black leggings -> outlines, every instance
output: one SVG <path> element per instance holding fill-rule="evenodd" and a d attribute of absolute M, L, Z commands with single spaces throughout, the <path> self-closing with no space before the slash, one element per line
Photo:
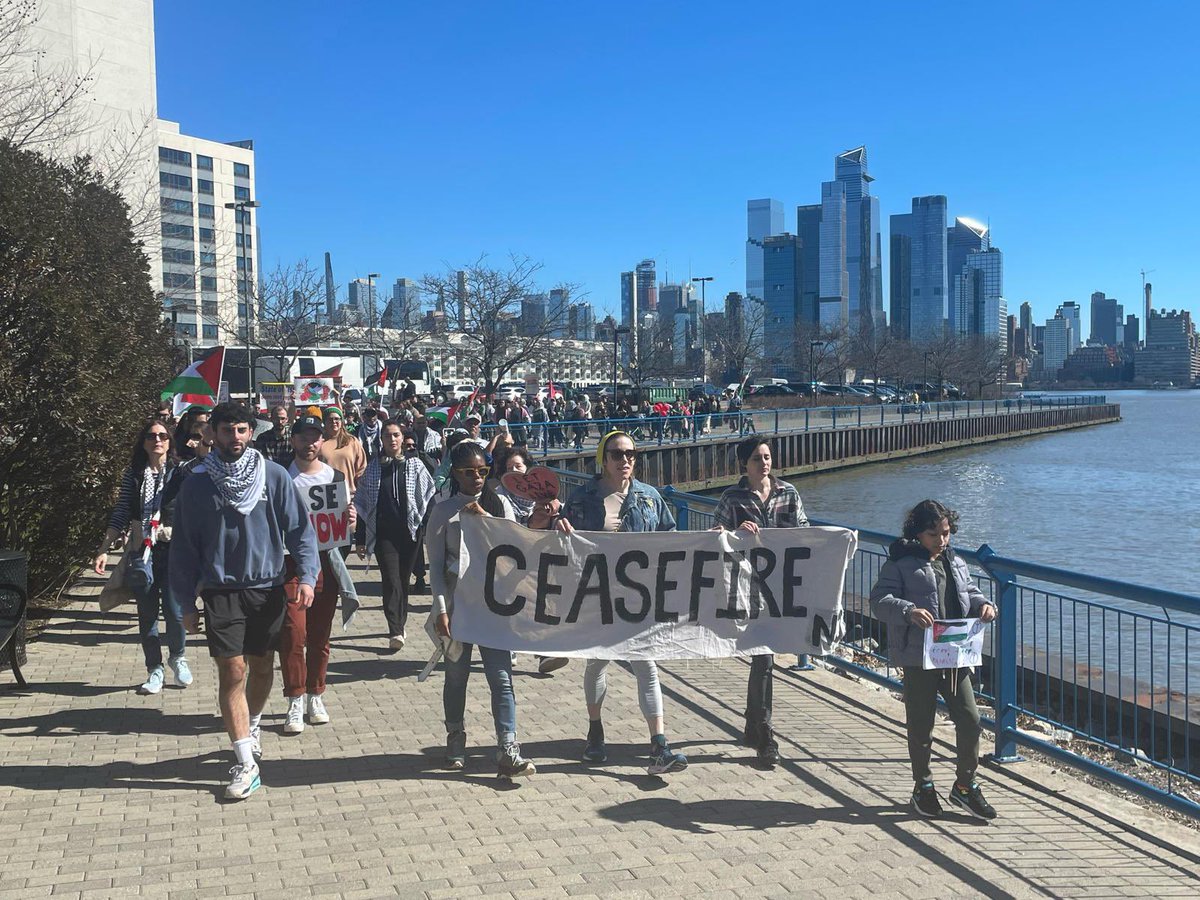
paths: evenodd
<path fill-rule="evenodd" d="M 417 554 L 418 542 L 411 538 L 406 523 L 386 523 L 381 520 L 377 534 L 375 552 L 381 574 L 384 612 L 388 627 L 389 636 L 404 634 L 408 613 L 408 596 L 409 584 Z"/>

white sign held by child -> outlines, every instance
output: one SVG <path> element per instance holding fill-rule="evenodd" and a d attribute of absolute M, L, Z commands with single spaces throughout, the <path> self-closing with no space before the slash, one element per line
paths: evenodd
<path fill-rule="evenodd" d="M 924 630 L 923 669 L 973 668 L 982 664 L 982 654 L 985 625 L 979 618 L 956 620 L 936 620 L 932 627 Z"/>

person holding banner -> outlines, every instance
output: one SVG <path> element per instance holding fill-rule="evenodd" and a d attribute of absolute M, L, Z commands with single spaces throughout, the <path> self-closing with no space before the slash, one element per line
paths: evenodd
<path fill-rule="evenodd" d="M 405 647 L 409 583 L 416 559 L 419 533 L 435 492 L 433 479 L 423 461 L 415 455 L 406 455 L 402 449 L 405 437 L 398 421 L 390 420 L 381 427 L 381 455 L 370 461 L 356 501 L 365 526 L 356 533 L 357 554 L 361 557 L 375 556 L 381 573 L 384 612 L 388 627 L 390 649 L 397 652 Z"/>
<path fill-rule="evenodd" d="M 432 600 L 431 616 L 438 637 L 447 642 L 443 695 L 444 717 L 447 731 L 446 766 L 454 771 L 465 768 L 466 737 L 464 716 L 473 645 L 452 640 L 452 618 L 456 604 L 483 603 L 480 597 L 456 597 L 462 534 L 460 514 L 485 514 L 516 521 L 511 506 L 485 483 L 489 472 L 483 449 L 469 440 L 463 440 L 451 452 L 453 494 L 435 504 L 429 520 L 426 542 Z M 498 743 L 498 776 L 503 779 L 533 775 L 537 772 L 534 763 L 522 756 L 517 738 L 516 701 L 512 678 L 513 661 L 511 651 L 480 646 L 479 650 L 491 694 L 493 719 Z"/>
<path fill-rule="evenodd" d="M 915 785 L 911 804 L 922 816 L 935 817 L 943 812 L 929 771 L 937 697 L 941 693 L 956 729 L 957 778 L 947 800 L 979 819 L 995 819 L 996 810 L 985 800 L 975 777 L 978 765 L 981 728 L 969 668 L 927 669 L 923 667 L 924 630 L 933 628 L 936 620 L 974 618 L 991 623 L 996 617 L 996 609 L 979 590 L 965 562 L 949 547 L 950 536 L 958 530 L 958 514 L 936 500 L 924 500 L 907 513 L 901 538 L 892 544 L 869 598 L 873 614 L 889 627 L 889 656 L 893 664 L 902 666 L 909 754 Z"/>
<path fill-rule="evenodd" d="M 796 528 L 809 525 L 799 493 L 794 486 L 772 475 L 771 444 L 766 437 L 743 438 L 736 446 L 737 457 L 744 474 L 738 484 L 724 490 L 714 514 L 715 527 L 729 531 L 741 530 L 753 535 L 768 527 Z M 774 658 L 771 654 L 753 655 L 748 684 L 744 736 L 745 745 L 757 748 L 758 762 L 768 768 L 775 766 L 779 759 L 778 745 L 772 729 L 772 695 Z"/>
<path fill-rule="evenodd" d="M 306 609 L 295 601 L 300 582 L 300 576 L 294 559 L 287 555 L 284 588 L 289 601 L 280 633 L 279 648 L 280 666 L 283 676 L 283 691 L 288 707 L 283 731 L 286 735 L 303 733 L 306 714 L 309 724 L 326 724 L 331 720 L 323 701 L 330 650 L 329 639 L 337 606 L 339 581 L 327 548 L 319 551 L 320 570 L 315 581 L 313 605 Z M 321 407 L 312 406 L 305 410 L 291 427 L 290 448 L 293 458 L 288 470 L 305 507 L 312 510 L 315 498 L 319 506 L 333 495 L 330 487 L 345 483 L 345 476 L 319 459 L 324 436 Z M 347 539 L 354 531 L 356 516 L 354 505 L 348 505 Z"/>
<path fill-rule="evenodd" d="M 655 488 L 633 478 L 637 453 L 633 439 L 625 431 L 610 431 L 600 439 L 596 457 L 599 474 L 572 493 L 558 522 L 561 530 L 627 532 L 675 531 L 676 525 L 671 509 Z M 630 665 L 637 679 L 639 702 L 649 730 L 651 761 L 647 772 L 653 776 L 684 770 L 688 764 L 685 755 L 671 749 L 665 735 L 662 695 L 656 663 L 652 660 L 634 660 Z M 585 762 L 604 763 L 607 757 L 601 711 L 607 693 L 606 673 L 610 660 L 589 659 L 585 667 L 584 690 L 589 720 L 589 728 L 583 758 Z"/>

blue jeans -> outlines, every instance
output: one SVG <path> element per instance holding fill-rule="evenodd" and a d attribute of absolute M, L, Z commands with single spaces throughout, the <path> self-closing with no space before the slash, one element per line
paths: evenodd
<path fill-rule="evenodd" d="M 516 702 L 512 682 L 512 655 L 510 651 L 478 647 L 490 689 L 492 710 L 498 745 L 503 746 L 516 740 Z M 469 677 L 474 645 L 464 644 L 462 654 L 456 662 L 446 658 L 443 697 L 445 723 L 448 732 L 464 730 L 464 721 L 467 683 Z"/>
<path fill-rule="evenodd" d="M 139 635 L 148 671 L 163 665 L 162 651 L 159 633 L 159 621 L 160 611 L 165 622 L 168 647 L 172 657 L 184 654 L 186 637 L 180 604 L 171 593 L 168 582 L 168 566 L 169 544 L 155 544 L 152 552 L 153 584 L 148 592 L 136 597 L 139 622 Z"/>

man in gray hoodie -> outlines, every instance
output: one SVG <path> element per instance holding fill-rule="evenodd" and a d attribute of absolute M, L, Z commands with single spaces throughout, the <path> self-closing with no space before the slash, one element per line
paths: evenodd
<path fill-rule="evenodd" d="M 207 642 L 218 668 L 221 714 L 237 758 L 225 798 L 243 800 L 261 785 L 256 757 L 261 757 L 259 721 L 273 681 L 273 659 L 287 602 L 284 591 L 284 550 L 292 555 L 300 581 L 295 602 L 306 608 L 312 605 L 319 564 L 316 538 L 298 492 L 284 467 L 269 461 L 251 446 L 255 421 L 249 411 L 236 403 L 217 405 L 210 420 L 215 445 L 212 452 L 184 483 L 178 496 L 169 567 L 172 590 L 181 602 L 184 624 L 191 634 L 200 631 L 195 596 L 203 597 Z"/>

